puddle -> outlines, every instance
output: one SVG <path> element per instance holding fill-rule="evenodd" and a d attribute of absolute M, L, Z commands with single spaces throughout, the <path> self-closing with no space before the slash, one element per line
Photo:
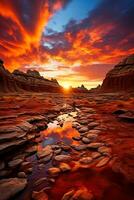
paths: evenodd
<path fill-rule="evenodd" d="M 74 136 L 79 136 L 79 134 L 77 130 L 73 128 L 72 127 L 72 122 L 74 121 L 77 114 L 77 112 L 72 112 L 68 114 L 63 114 L 57 117 L 57 119 L 52 122 L 48 123 L 48 128 L 45 130 L 40 132 L 41 141 L 38 145 L 38 150 L 40 150 L 46 146 L 48 145 L 55 144 L 59 144 L 63 142 L 64 143 L 69 145 L 77 143 L 77 141 L 75 141 L 71 138 Z M 33 184 L 39 179 L 47 176 L 47 169 L 52 166 L 52 160 L 47 163 L 44 164 L 44 167 L 40 168 L 39 167 L 38 159 L 36 154 L 34 154 L 30 156 L 25 160 L 32 162 L 32 168 L 33 168 L 32 172 L 33 173 L 28 176 L 28 185 L 26 189 L 19 195 L 15 196 L 17 197 L 13 199 L 16 200 L 29 200 L 31 196 L 31 192 L 34 190 L 38 191 L 39 190 L 45 187 L 47 187 L 51 185 L 47 183 L 45 183 L 37 187 Z M 63 151 L 62 150 L 62 154 L 67 154 L 67 152 Z M 60 126 L 61 121 L 63 124 L 63 126 Z"/>
<path fill-rule="evenodd" d="M 52 161 L 49 162 L 45 164 L 44 163 L 44 167 L 40 169 L 36 154 L 35 154 L 27 158 L 27 160 L 32 162 L 33 169 L 32 174 L 28 176 L 28 185 L 26 189 L 21 193 L 14 198 L 14 200 L 30 200 L 32 191 L 34 190 L 38 191 L 46 187 L 50 187 L 52 188 L 45 190 L 49 197 L 49 200 L 61 200 L 64 194 L 70 190 L 74 189 L 77 190 L 84 187 L 92 191 L 95 197 L 95 200 L 133 200 L 134 193 L 132 188 L 134 187 L 131 183 L 128 183 L 122 175 L 118 173 L 113 172 L 110 168 L 102 170 L 88 169 L 84 168 L 84 169 L 81 168 L 76 171 L 61 174 L 56 180 L 56 181 L 53 185 L 47 182 L 46 182 L 39 186 L 35 186 L 35 182 L 39 179 L 47 176 L 46 172 L 48 168 L 52 166 Z M 73 111 L 73 113 L 66 114 L 58 116 L 56 120 L 48 124 L 48 128 L 41 132 L 41 141 L 39 145 L 40 149 L 48 145 L 54 144 L 58 144 L 62 142 L 69 145 L 74 144 L 75 141 L 71 139 L 74 136 L 78 136 L 79 134 L 76 129 L 72 128 L 72 123 L 77 113 Z M 63 125 L 61 128 L 60 124 L 63 120 Z M 66 153 L 68 152 L 62 152 L 62 154 Z"/>
<path fill-rule="evenodd" d="M 47 145 L 56 144 L 63 142 L 66 144 L 70 145 L 72 144 L 76 144 L 77 142 L 73 140 L 72 139 L 73 136 L 79 136 L 79 134 L 77 130 L 73 128 L 72 127 L 72 122 L 75 121 L 74 117 L 76 117 L 77 113 L 78 112 L 72 112 L 68 114 L 64 114 L 57 117 L 57 120 L 53 120 L 55 121 L 49 123 L 47 129 L 41 132 L 42 141 L 41 146 L 43 147 Z M 63 125 L 61 128 L 60 123 L 64 124 Z"/>

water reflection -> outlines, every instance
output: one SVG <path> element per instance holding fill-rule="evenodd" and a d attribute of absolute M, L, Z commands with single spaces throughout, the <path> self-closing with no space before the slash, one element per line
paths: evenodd
<path fill-rule="evenodd" d="M 72 122 L 75 121 L 75 118 L 77 114 L 77 112 L 72 112 L 68 114 L 65 114 L 58 116 L 56 120 L 51 123 L 48 124 L 48 128 L 45 130 L 41 132 L 42 141 L 42 147 L 44 147 L 44 146 L 63 142 L 69 145 L 72 144 L 76 144 L 77 142 L 73 140 L 72 139 L 73 136 L 79 136 L 79 134 L 77 130 L 73 128 L 72 127 Z M 60 124 L 64 124 L 63 125 L 61 128 Z"/>

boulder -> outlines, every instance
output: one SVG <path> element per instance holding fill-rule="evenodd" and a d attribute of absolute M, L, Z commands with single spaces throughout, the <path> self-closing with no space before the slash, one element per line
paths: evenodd
<path fill-rule="evenodd" d="M 7 179 L 4 179 L 0 180 L 0 199 L 3 200 L 7 200 L 14 197 L 14 195 L 15 195 L 19 192 L 23 190 L 26 186 L 27 185 L 27 181 L 26 179 L 18 178 L 11 178 Z"/>

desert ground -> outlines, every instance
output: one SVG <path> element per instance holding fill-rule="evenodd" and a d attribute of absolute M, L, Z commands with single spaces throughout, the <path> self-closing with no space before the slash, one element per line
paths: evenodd
<path fill-rule="evenodd" d="M 86 94 L 70 94 L 66 92 L 65 94 L 51 93 L 15 93 L 5 95 L 0 97 L 0 200 L 12 199 L 15 200 L 80 200 L 132 200 L 134 197 L 134 115 L 134 94 L 117 93 L 97 94 L 88 93 Z"/>

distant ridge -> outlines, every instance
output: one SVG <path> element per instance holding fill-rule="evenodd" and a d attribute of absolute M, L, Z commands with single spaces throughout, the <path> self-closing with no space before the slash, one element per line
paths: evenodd
<path fill-rule="evenodd" d="M 38 71 L 34 70 L 29 70 L 25 73 L 21 71 L 17 70 L 16 70 L 12 73 L 5 69 L 4 64 L 4 63 L 1 59 L 0 61 L 0 92 L 5 92 L 3 93 L 12 92 L 26 91 L 37 92 L 60 92 L 62 87 L 59 84 L 55 79 L 50 80 L 46 79 L 40 75 Z"/>

